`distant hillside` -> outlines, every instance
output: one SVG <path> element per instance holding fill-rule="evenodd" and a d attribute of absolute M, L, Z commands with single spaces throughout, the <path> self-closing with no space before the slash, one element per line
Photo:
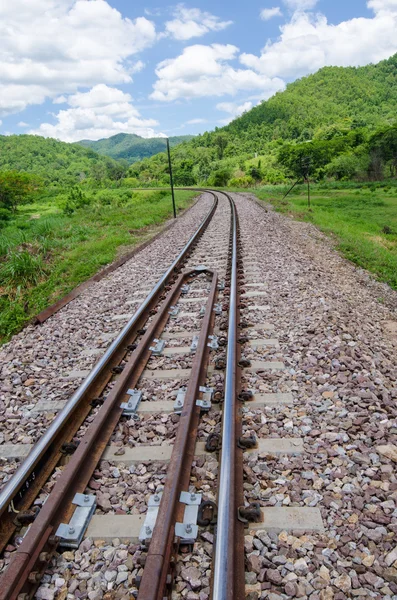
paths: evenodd
<path fill-rule="evenodd" d="M 84 140 L 77 142 L 79 145 L 92 148 L 97 153 L 108 156 L 114 159 L 125 159 L 130 164 L 164 151 L 166 142 L 165 138 L 152 138 L 146 139 L 134 134 L 119 133 L 109 138 L 96 141 Z M 183 136 L 170 137 L 170 146 L 173 147 L 181 143 L 192 139 L 193 135 L 187 135 Z"/>
<path fill-rule="evenodd" d="M 395 121 L 397 117 L 397 54 L 392 57 L 375 65 L 371 64 L 363 67 L 324 67 L 314 74 L 296 81 L 288 85 L 286 90 L 278 93 L 268 100 L 255 107 L 222 129 L 233 136 L 241 136 L 251 145 L 252 135 L 257 142 L 259 151 L 261 142 L 274 139 L 297 140 L 312 139 L 318 130 L 327 126 L 346 121 L 355 121 L 357 126 L 367 126 L 372 128 Z"/>
<path fill-rule="evenodd" d="M 310 154 L 310 159 L 317 169 L 323 169 L 323 175 L 337 173 L 335 177 L 348 178 L 371 171 L 370 141 L 374 133 L 397 122 L 397 54 L 387 60 L 362 67 L 326 67 L 313 74 L 288 85 L 285 91 L 276 94 L 222 128 L 196 136 L 188 144 L 172 149 L 176 185 L 212 184 L 225 185 L 227 181 L 276 183 L 286 181 L 293 173 L 286 158 L 280 161 L 280 149 L 285 145 L 306 144 L 312 140 L 312 145 L 299 150 L 302 155 Z M 130 166 L 130 175 L 143 183 L 156 181 L 163 184 L 167 178 L 167 162 L 164 153 Z M 335 165 L 336 172 L 326 166 L 338 155 L 344 155 L 342 169 Z M 387 175 L 388 159 L 386 150 L 384 160 Z M 324 145 L 329 141 L 334 143 L 325 151 Z M 382 176 L 380 170 L 375 177 Z M 336 138 L 342 140 L 338 145 Z M 315 174 L 321 176 L 320 170 Z"/>
<path fill-rule="evenodd" d="M 119 170 L 117 163 L 96 153 L 91 149 L 72 144 L 61 142 L 54 139 L 31 135 L 18 135 L 4 136 L 0 135 L 0 170 L 19 170 L 38 175 L 47 183 L 72 185 L 90 177 L 97 179 L 108 177 L 112 178 L 113 174 Z"/>

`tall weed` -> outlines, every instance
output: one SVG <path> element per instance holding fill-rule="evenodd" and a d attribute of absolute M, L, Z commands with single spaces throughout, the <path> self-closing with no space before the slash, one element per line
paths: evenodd
<path fill-rule="evenodd" d="M 13 251 L 8 255 L 7 259 L 0 267 L 0 285 L 9 288 L 17 288 L 18 292 L 22 288 L 32 285 L 36 285 L 44 273 L 44 265 L 41 257 L 32 255 L 27 251 Z"/>

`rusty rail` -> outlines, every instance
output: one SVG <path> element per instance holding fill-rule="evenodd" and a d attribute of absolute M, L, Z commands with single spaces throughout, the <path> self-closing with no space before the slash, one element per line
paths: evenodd
<path fill-rule="evenodd" d="M 176 275 L 181 265 L 207 227 L 217 207 L 217 196 L 213 194 L 214 202 L 210 210 L 196 231 L 136 312 L 93 369 L 52 423 L 49 428 L 33 448 L 27 457 L 0 493 L 0 552 L 16 530 L 14 511 L 26 511 L 31 505 L 62 456 L 62 445 L 71 439 L 92 409 L 91 401 L 101 395 L 112 376 L 112 369 L 120 363 L 127 354 L 129 345 L 134 342 L 140 329 L 146 321 L 150 311 L 158 301 L 163 291 Z M 8 510 L 12 504 L 13 510 Z"/>
<path fill-rule="evenodd" d="M 179 276 L 170 293 L 164 301 L 138 346 L 132 354 L 121 375 L 110 392 L 105 402 L 83 436 L 77 449 L 62 473 L 58 478 L 53 489 L 25 537 L 13 556 L 9 566 L 0 580 L 0 600 L 16 600 L 21 593 L 25 594 L 24 599 L 32 598 L 36 588 L 57 546 L 59 540 L 54 536 L 60 522 L 69 522 L 73 509 L 72 500 L 75 494 L 84 492 L 118 422 L 123 410 L 120 404 L 127 399 L 126 393 L 129 388 L 135 387 L 144 369 L 151 354 L 150 346 L 154 338 L 159 336 L 169 318 L 169 308 L 177 302 L 183 284 L 198 273 L 202 273 L 202 269 L 183 273 Z"/>
<path fill-rule="evenodd" d="M 179 502 L 180 492 L 188 490 L 191 470 L 194 454 L 201 407 L 196 406 L 200 385 L 204 385 L 209 354 L 208 343 L 208 338 L 214 323 L 214 313 L 213 308 L 217 292 L 217 276 L 212 270 L 207 271 L 213 275 L 212 283 L 197 348 L 187 389 L 183 409 L 171 458 L 161 501 L 147 556 L 142 580 L 140 584 L 138 600 L 162 600 L 165 596 L 165 589 L 172 551 L 174 547 L 174 526 L 178 519 L 183 519 L 183 508 Z"/>

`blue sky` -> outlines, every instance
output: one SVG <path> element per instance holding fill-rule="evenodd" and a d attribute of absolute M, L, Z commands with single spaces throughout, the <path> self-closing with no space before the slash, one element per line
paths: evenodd
<path fill-rule="evenodd" d="M 397 52 L 397 0 L 257 0 L 216 3 L 205 0 L 193 0 L 175 4 L 159 0 L 149 0 L 139 3 L 123 0 L 15 0 L 0 5 L 0 133 L 32 133 L 70 141 L 86 138 L 97 139 L 123 131 L 145 136 L 195 134 L 224 124 L 285 87 L 287 83 L 327 65 L 357 66 L 379 61 Z"/>

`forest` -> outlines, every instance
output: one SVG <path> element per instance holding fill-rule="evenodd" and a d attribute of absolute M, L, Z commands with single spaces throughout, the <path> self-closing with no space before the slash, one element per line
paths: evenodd
<path fill-rule="evenodd" d="M 227 126 L 198 136 L 172 149 L 175 181 L 177 185 L 201 185 L 250 187 L 262 184 L 279 184 L 308 177 L 316 181 L 327 179 L 342 181 L 373 181 L 396 178 L 397 161 L 397 54 L 377 64 L 363 67 L 328 67 L 288 85 L 286 89 L 234 120 Z M 165 153 L 133 164 L 127 175 L 139 186 L 164 184 L 168 179 L 168 167 Z"/>
<path fill-rule="evenodd" d="M 128 166 L 122 163 L 100 155 L 88 148 L 84 148 L 77 145 L 61 142 L 54 139 L 30 135 L 14 135 L 6 136 L 0 135 L 0 171 L 19 171 L 34 175 L 40 178 L 43 184 L 52 188 L 64 188 L 78 184 L 95 185 L 110 181 L 116 181 L 125 175 Z"/>
<path fill-rule="evenodd" d="M 105 139 L 96 141 L 84 140 L 78 142 L 79 145 L 90 148 L 102 155 L 108 156 L 114 159 L 126 161 L 128 165 L 164 151 L 166 144 L 166 138 L 152 138 L 146 139 L 134 134 L 120 133 Z M 170 147 L 174 147 L 182 142 L 191 140 L 194 137 L 191 135 L 175 136 L 169 138 Z"/>

